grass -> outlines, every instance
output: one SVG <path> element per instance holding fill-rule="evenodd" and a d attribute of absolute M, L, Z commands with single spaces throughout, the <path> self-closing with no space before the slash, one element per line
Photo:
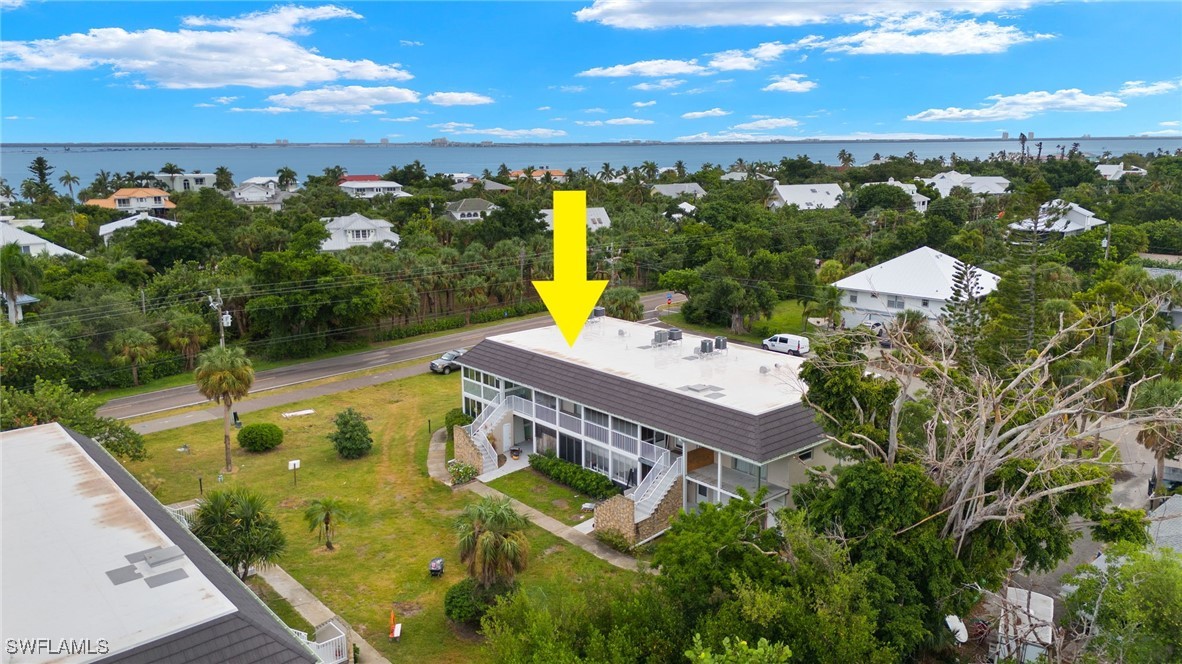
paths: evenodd
<path fill-rule="evenodd" d="M 292 605 L 275 591 L 265 580 L 258 576 L 248 578 L 247 584 L 264 603 L 289 627 L 309 634 L 310 638 L 315 639 L 314 631 L 315 627 L 300 615 Z"/>
<path fill-rule="evenodd" d="M 781 301 L 776 306 L 770 319 L 765 320 L 761 319 L 757 324 L 762 330 L 765 326 L 771 334 L 786 333 L 810 335 L 811 328 L 802 333 L 803 319 L 803 307 L 796 301 Z M 768 335 L 751 332 L 744 334 L 735 334 L 726 326 L 704 324 L 688 323 L 681 313 L 661 314 L 661 321 L 688 331 L 706 336 L 722 336 L 747 342 L 758 346 Z"/>
<path fill-rule="evenodd" d="M 579 494 L 570 488 L 549 479 L 531 468 L 524 469 L 501 477 L 487 483 L 492 487 L 520 501 L 565 524 L 573 526 L 581 523 L 592 516 L 581 511 L 580 507 L 585 502 L 594 502 L 594 500 Z"/>
<path fill-rule="evenodd" d="M 459 374 L 448 376 L 424 375 L 251 413 L 251 422 L 273 422 L 285 430 L 285 440 L 276 450 L 252 455 L 234 447 L 236 471 L 217 483 L 223 456 L 220 421 L 208 422 L 145 436 L 151 459 L 127 465 L 139 477 L 151 470 L 165 481 L 158 494 L 165 504 L 198 497 L 198 476 L 207 490 L 245 484 L 266 496 L 289 541 L 281 566 L 393 662 L 470 662 L 485 659 L 480 643 L 454 631 L 444 617 L 442 601 L 446 588 L 465 577 L 457 555 L 452 520 L 475 496 L 463 490 L 454 492 L 428 478 L 425 465 L 429 442 L 428 417 L 437 424 L 459 400 Z M 631 578 L 632 573 L 614 567 L 534 526 L 528 532 L 532 551 L 529 569 L 519 577 L 523 587 L 566 594 L 605 577 Z M 353 461 L 339 460 L 327 438 L 335 413 L 351 405 L 368 418 L 376 446 L 369 456 Z M 328 552 L 301 517 L 307 500 L 317 497 L 333 497 L 352 503 L 358 515 L 337 532 L 334 552 Z M 404 625 L 401 643 L 387 642 L 390 609 Z M 447 571 L 443 579 L 429 577 L 427 563 L 436 556 L 444 557 Z M 283 421 L 281 412 L 311 408 L 317 414 Z M 286 465 L 289 459 L 301 459 L 297 487 Z M 188 443 L 192 454 L 180 455 L 174 449 Z"/>

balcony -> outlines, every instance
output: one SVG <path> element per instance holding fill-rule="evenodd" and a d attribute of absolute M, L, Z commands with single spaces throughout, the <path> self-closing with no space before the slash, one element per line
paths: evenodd
<path fill-rule="evenodd" d="M 721 479 L 719 475 L 719 467 L 716 463 L 693 470 L 688 473 L 688 478 L 706 486 L 717 489 L 733 497 L 738 495 L 737 489 L 741 487 L 752 496 L 761 488 L 767 488 L 768 492 L 765 498 L 765 502 L 788 494 L 788 489 L 765 481 L 760 481 L 755 477 L 726 466 L 721 467 Z"/>

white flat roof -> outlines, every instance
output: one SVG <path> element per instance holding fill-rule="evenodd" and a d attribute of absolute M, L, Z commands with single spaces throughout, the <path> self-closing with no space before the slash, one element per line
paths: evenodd
<path fill-rule="evenodd" d="M 730 343 L 727 350 L 701 358 L 696 352 L 702 339 L 713 338 L 683 333 L 683 340 L 656 347 L 650 347 L 658 327 L 606 317 L 596 322 L 587 322 L 573 347 L 569 346 L 555 325 L 489 337 L 493 341 L 547 355 L 553 358 L 721 405 L 743 412 L 756 415 L 799 402 L 807 388 L 799 373 L 801 358 Z M 769 373 L 761 373 L 761 367 L 767 367 Z"/>
<path fill-rule="evenodd" d="M 0 529 L 3 533 L 3 638 L 30 638 L 107 640 L 112 653 L 130 649 L 238 610 L 184 554 L 174 559 L 174 545 L 64 429 L 55 423 L 0 433 L 0 469 L 3 481 Z M 99 658 L 92 654 L 60 655 L 19 659 L 31 662 L 83 662 Z M 141 555 L 147 550 L 158 550 L 163 561 L 153 566 Z"/>

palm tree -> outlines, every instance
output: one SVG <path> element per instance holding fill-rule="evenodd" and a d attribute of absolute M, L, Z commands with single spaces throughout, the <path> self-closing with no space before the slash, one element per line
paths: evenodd
<path fill-rule="evenodd" d="M 14 242 L 3 246 L 0 250 L 0 290 L 4 295 L 7 301 L 9 322 L 14 325 L 18 322 L 17 317 L 18 308 L 17 303 L 19 297 L 36 290 L 39 286 L 43 272 L 40 266 L 30 255 L 23 253 L 19 244 Z"/>
<path fill-rule="evenodd" d="M 319 498 L 311 501 L 303 514 L 310 531 L 320 530 L 318 537 L 323 536 L 328 550 L 333 550 L 332 538 L 338 526 L 348 522 L 351 517 L 351 510 L 346 502 L 333 498 Z"/>
<path fill-rule="evenodd" d="M 14 198 L 15 191 L 12 186 L 8 184 L 6 180 L 0 177 L 0 196 L 10 199 Z"/>
<path fill-rule="evenodd" d="M 854 157 L 851 153 L 844 149 L 841 149 L 837 155 L 839 162 L 842 167 L 849 167 L 853 165 L 854 161 Z"/>
<path fill-rule="evenodd" d="M 175 190 L 175 176 L 184 173 L 183 169 L 171 162 L 167 162 L 161 167 L 160 172 L 170 176 L 169 188 Z M 133 177 L 132 179 L 137 179 Z"/>
<path fill-rule="evenodd" d="M 841 314 L 843 307 L 841 300 L 842 296 L 840 289 L 830 285 L 819 285 L 815 291 L 813 300 L 808 304 L 804 318 L 806 323 L 809 314 L 813 314 L 826 320 L 831 330 L 841 323 Z"/>
<path fill-rule="evenodd" d="M 685 179 L 687 170 L 684 160 L 677 160 L 674 165 L 678 180 Z"/>
<path fill-rule="evenodd" d="M 297 172 L 287 166 L 284 166 L 277 170 L 276 174 L 278 178 L 278 185 L 280 189 L 287 190 L 295 184 L 297 180 Z"/>
<path fill-rule="evenodd" d="M 658 165 L 652 161 L 644 161 L 640 167 L 647 182 L 651 182 L 656 180 L 659 169 Z"/>
<path fill-rule="evenodd" d="M 457 300 L 459 305 L 465 308 L 465 325 L 470 324 L 471 316 L 475 308 L 485 305 L 488 301 L 488 295 L 485 280 L 482 276 L 475 274 L 469 274 L 457 283 Z"/>
<path fill-rule="evenodd" d="M 1166 492 L 1163 480 L 1166 459 L 1175 457 L 1182 453 L 1182 424 L 1173 421 L 1148 424 L 1137 434 L 1137 441 L 1154 453 L 1156 463 L 1157 493 L 1162 494 Z M 1174 407 L 1182 402 L 1182 381 L 1165 378 L 1159 378 L 1143 384 L 1136 394 L 1135 405 L 1141 409 L 1156 409 Z"/>
<path fill-rule="evenodd" d="M 138 367 L 139 363 L 152 357 L 157 349 L 155 339 L 147 332 L 138 328 L 129 328 L 116 333 L 108 345 L 108 349 L 115 357 L 116 362 L 130 364 L 134 385 L 138 386 Z"/>
<path fill-rule="evenodd" d="M 615 172 L 609 162 L 605 162 L 602 166 L 599 174 L 601 178 L 605 180 L 610 179 L 615 176 Z"/>
<path fill-rule="evenodd" d="M 525 530 L 530 520 L 514 511 L 508 498 L 483 497 L 479 502 L 467 505 L 457 521 L 457 528 L 461 561 L 467 564 L 469 575 L 475 579 L 485 588 L 500 584 L 511 583 L 516 573 L 526 569 L 529 553 L 529 545 Z"/>
<path fill-rule="evenodd" d="M 80 179 L 72 174 L 67 169 L 59 179 L 59 183 L 68 188 L 71 199 L 73 199 L 74 195 L 73 186 L 80 184 Z"/>
<path fill-rule="evenodd" d="M 252 567 L 261 568 L 271 565 L 281 556 L 286 545 L 286 540 L 278 521 L 267 512 L 267 502 L 260 494 L 245 487 L 238 487 L 224 491 L 213 491 L 198 503 L 197 509 L 189 519 L 190 529 L 208 548 L 242 580 L 246 579 Z"/>
<path fill-rule="evenodd" d="M 233 174 L 227 166 L 218 166 L 215 170 L 215 187 L 220 190 L 227 191 L 234 187 Z"/>
<path fill-rule="evenodd" d="M 162 341 L 169 347 L 185 356 L 187 370 L 194 370 L 196 358 L 202 346 L 211 335 L 209 325 L 198 315 L 182 310 L 172 310 L 165 315 L 164 319 L 167 326 L 164 332 Z"/>
<path fill-rule="evenodd" d="M 254 374 L 252 363 L 241 348 L 231 347 L 217 347 L 209 350 L 202 354 L 195 372 L 195 379 L 200 393 L 207 398 L 224 405 L 224 425 L 225 471 L 232 472 L 231 447 L 231 408 L 234 402 L 245 398 L 253 384 Z"/>

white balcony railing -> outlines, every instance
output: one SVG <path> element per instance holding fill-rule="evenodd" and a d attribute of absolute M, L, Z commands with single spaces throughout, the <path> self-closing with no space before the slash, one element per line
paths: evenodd
<path fill-rule="evenodd" d="M 635 517 L 638 522 L 652 515 L 658 505 L 682 474 L 683 457 L 678 457 L 659 472 L 655 466 L 648 476 L 653 479 L 644 490 L 633 493 L 636 504 Z"/>
<path fill-rule="evenodd" d="M 539 404 L 535 404 L 535 419 L 551 424 L 557 424 L 557 410 L 543 406 Z"/>
<path fill-rule="evenodd" d="M 611 435 L 611 443 L 612 447 L 626 452 L 630 454 L 636 455 L 639 440 L 612 430 Z"/>
<path fill-rule="evenodd" d="M 604 444 L 609 444 L 609 431 L 606 427 L 587 421 L 583 422 L 583 432 L 585 436 Z"/>
<path fill-rule="evenodd" d="M 569 431 L 576 433 L 582 433 L 582 420 L 579 418 L 563 412 L 559 412 L 559 422 L 561 427 Z"/>
<path fill-rule="evenodd" d="M 642 441 L 639 444 L 639 457 L 656 463 L 661 457 L 662 454 L 668 451 L 664 448 L 646 442 Z"/>

